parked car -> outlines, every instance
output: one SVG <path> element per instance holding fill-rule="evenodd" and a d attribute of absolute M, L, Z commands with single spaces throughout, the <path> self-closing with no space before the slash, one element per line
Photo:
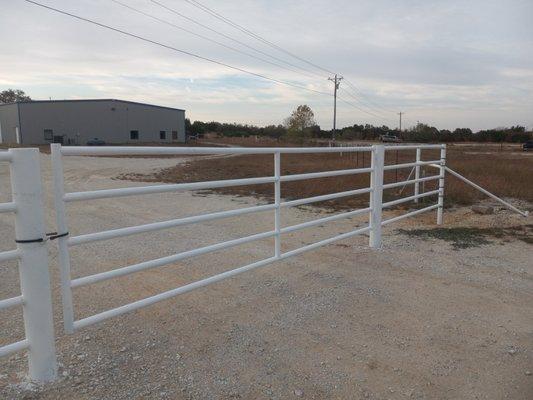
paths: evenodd
<path fill-rule="evenodd" d="M 528 141 L 524 143 L 522 147 L 523 149 L 523 151 L 529 151 L 533 150 L 533 140 L 528 140 Z"/>
<path fill-rule="evenodd" d="M 380 135 L 380 140 L 383 142 L 392 142 L 396 143 L 401 141 L 400 140 L 397 136 L 390 134 Z"/>
<path fill-rule="evenodd" d="M 103 146 L 106 144 L 105 141 L 97 138 L 92 138 L 94 139 L 90 139 L 87 143 L 88 146 Z"/>

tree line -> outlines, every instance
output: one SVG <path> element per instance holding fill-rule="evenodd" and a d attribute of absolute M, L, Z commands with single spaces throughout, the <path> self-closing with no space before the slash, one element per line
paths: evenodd
<path fill-rule="evenodd" d="M 435 127 L 422 123 L 403 131 L 385 126 L 376 126 L 369 124 L 356 124 L 336 130 L 335 138 L 341 140 L 378 140 L 382 135 L 389 134 L 396 135 L 402 140 L 412 142 L 463 142 L 467 141 L 480 142 L 509 142 L 520 143 L 533 139 L 533 132 L 529 132 L 522 126 L 503 127 L 475 132 L 468 128 L 458 128 L 452 131 L 445 129 L 440 130 Z M 261 136 L 276 139 L 286 138 L 293 141 L 314 138 L 332 139 L 333 130 L 324 130 L 316 123 L 312 109 L 307 105 L 299 105 L 281 124 L 262 127 L 252 125 L 235 123 L 207 122 L 185 120 L 187 135 L 192 136 L 201 136 L 207 133 L 214 133 L 220 136 L 231 137 L 238 137 Z M 0 103 L 9 103 L 19 101 L 31 101 L 30 97 L 22 90 L 8 89 L 0 92 Z"/>
<path fill-rule="evenodd" d="M 378 140 L 382 135 L 391 134 L 396 136 L 404 141 L 429 143 L 430 142 L 507 142 L 522 143 L 533 138 L 533 132 L 528 132 L 524 126 L 516 126 L 496 128 L 474 132 L 469 128 L 457 128 L 453 130 L 441 129 L 422 123 L 402 131 L 396 128 L 391 128 L 385 125 L 379 126 L 368 124 L 356 124 L 339 129 L 335 134 L 336 140 Z M 314 114 L 309 106 L 300 104 L 282 124 L 260 127 L 246 124 L 194 121 L 186 120 L 186 130 L 189 135 L 201 136 L 207 133 L 214 133 L 220 136 L 229 137 L 238 137 L 261 136 L 276 139 L 285 138 L 292 140 L 315 138 L 331 139 L 333 135 L 332 130 L 324 130 L 314 121 Z"/>

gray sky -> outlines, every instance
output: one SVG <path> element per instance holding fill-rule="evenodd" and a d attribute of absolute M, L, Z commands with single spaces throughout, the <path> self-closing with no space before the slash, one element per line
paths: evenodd
<path fill-rule="evenodd" d="M 340 101 L 338 107 L 338 126 L 362 123 L 397 126 L 399 110 L 406 112 L 406 126 L 422 121 L 443 128 L 468 127 L 478 129 L 519 124 L 533 127 L 533 0 L 424 0 L 306 1 L 254 0 L 227 1 L 198 0 L 203 4 L 283 48 L 328 70 L 339 72 L 358 88 L 357 93 L 342 81 L 339 96 L 369 113 Z M 299 104 L 308 103 L 315 112 L 317 121 L 325 130 L 332 126 L 332 97 L 274 83 L 149 44 L 45 10 L 20 0 L 0 0 L 0 55 L 0 89 L 11 87 L 23 89 L 35 99 L 117 98 L 185 108 L 189 118 L 258 124 L 280 123 Z M 262 54 L 177 16 L 147 0 L 119 0 L 124 3 L 176 25 L 288 68 L 278 67 L 196 37 L 186 32 L 139 14 L 109 0 L 36 0 L 41 2 L 172 46 L 258 73 L 320 91 L 332 92 L 332 83 L 327 81 L 328 74 L 266 45 L 220 21 L 183 0 L 156 0 L 191 18 L 268 55 Z M 277 60 L 282 60 L 311 71 L 297 70 Z"/>

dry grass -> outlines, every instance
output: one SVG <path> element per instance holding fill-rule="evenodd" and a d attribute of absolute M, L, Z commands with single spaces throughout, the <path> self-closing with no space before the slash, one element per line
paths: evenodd
<path fill-rule="evenodd" d="M 533 202 L 533 154 L 524 154 L 516 147 L 504 148 L 502 152 L 499 147 L 481 145 L 459 146 L 449 145 L 447 163 L 450 167 L 499 196 L 515 198 Z M 194 160 L 188 163 L 169 168 L 151 176 L 125 174 L 122 178 L 146 181 L 179 182 L 189 182 L 271 176 L 273 172 L 273 155 L 242 155 L 241 156 L 221 157 Z M 282 154 L 282 175 L 331 170 L 370 167 L 370 157 L 368 153 L 345 153 L 341 156 L 337 154 Z M 286 199 L 302 198 L 366 187 L 370 184 L 368 174 L 355 175 L 282 183 L 282 196 Z M 446 205 L 466 205 L 471 204 L 485 196 L 453 177 L 448 175 L 446 186 Z M 218 193 L 237 195 L 252 195 L 272 199 L 273 193 L 273 184 L 265 184 L 217 189 Z M 340 209 L 359 207 L 368 203 L 368 194 L 325 202 L 319 205 Z M 386 164 L 414 162 L 415 151 L 387 151 Z M 385 171 L 385 182 L 406 181 L 410 168 L 396 171 Z M 414 187 L 410 185 L 400 194 L 398 188 L 385 191 L 385 200 L 412 195 Z M 423 160 L 438 160 L 439 150 L 425 150 L 423 154 Z M 428 191 L 436 189 L 436 181 L 426 182 L 424 189 Z M 435 169 L 427 167 L 422 169 L 426 176 L 437 174 Z M 244 144 L 242 140 L 234 144 L 250 145 L 253 138 L 248 138 Z M 426 198 L 424 202 L 429 202 L 431 198 Z M 273 143 L 265 141 L 269 146 Z"/>

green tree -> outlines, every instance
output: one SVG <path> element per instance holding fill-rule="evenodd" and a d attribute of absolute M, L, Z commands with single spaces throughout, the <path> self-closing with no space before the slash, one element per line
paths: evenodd
<path fill-rule="evenodd" d="M 0 92 L 0 103 L 11 103 L 19 101 L 31 101 L 30 97 L 26 95 L 24 91 L 19 89 L 8 89 Z"/>
<path fill-rule="evenodd" d="M 305 137 L 311 134 L 309 127 L 310 128 L 316 125 L 314 118 L 314 113 L 308 105 L 299 105 L 285 121 L 285 125 L 287 128 L 289 135 L 299 137 Z"/>

